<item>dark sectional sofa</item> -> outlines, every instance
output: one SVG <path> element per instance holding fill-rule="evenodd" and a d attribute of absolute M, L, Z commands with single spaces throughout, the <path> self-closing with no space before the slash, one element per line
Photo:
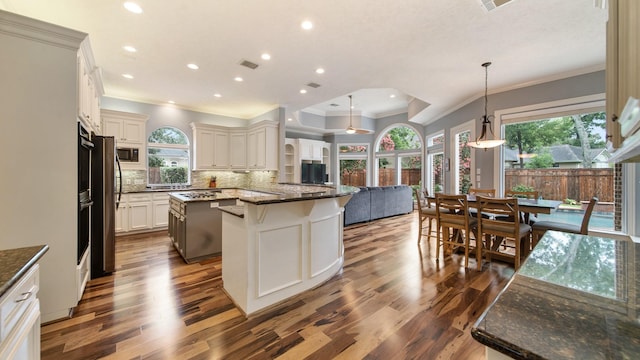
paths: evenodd
<path fill-rule="evenodd" d="M 360 187 L 360 192 L 354 194 L 345 206 L 344 221 L 344 226 L 361 222 L 365 222 L 391 216 L 409 213 L 413 211 L 413 207 L 412 188 L 405 185 L 398 185 L 396 186 L 372 187 Z"/>

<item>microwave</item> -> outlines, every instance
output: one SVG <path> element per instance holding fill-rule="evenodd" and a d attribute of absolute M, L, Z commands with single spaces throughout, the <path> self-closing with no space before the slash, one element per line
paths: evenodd
<path fill-rule="evenodd" d="M 125 147 L 117 147 L 117 155 L 119 159 L 120 162 L 139 162 L 139 149 L 137 148 Z"/>

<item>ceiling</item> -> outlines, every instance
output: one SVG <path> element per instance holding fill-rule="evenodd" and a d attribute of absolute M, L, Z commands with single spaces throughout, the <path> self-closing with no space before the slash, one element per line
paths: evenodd
<path fill-rule="evenodd" d="M 226 0 L 135 0 L 144 9 L 140 15 L 125 10 L 122 0 L 0 0 L 2 9 L 88 33 L 96 62 L 102 73 L 105 96 L 163 105 L 172 100 L 180 108 L 246 119 L 250 119 L 278 107 L 285 107 L 288 115 L 303 111 L 322 115 L 348 113 L 348 95 L 353 94 L 354 110 L 373 118 L 406 111 L 408 102 L 416 98 L 430 105 L 420 115 L 420 124 L 426 124 L 481 96 L 484 90 L 484 61 L 494 63 L 489 69 L 489 88 L 492 92 L 604 69 L 605 57 L 605 31 L 607 11 L 596 7 L 593 0 L 513 0 L 489 12 L 482 4 L 491 0 L 305 0 Z M 305 19 L 314 22 L 312 30 L 303 30 L 300 25 Z M 239 64 L 244 60 L 258 64 L 253 70 Z M 130 53 L 122 49 L 126 45 L 134 46 L 138 52 Z M 198 71 L 187 68 L 189 63 L 198 64 Z M 264 61 L 260 55 L 266 52 L 272 57 Z M 324 68 L 324 74 L 316 74 L 316 68 Z M 126 79 L 121 74 L 131 74 L 134 79 Z M 244 81 L 233 81 L 239 75 Z M 314 89 L 309 83 L 320 84 Z"/>

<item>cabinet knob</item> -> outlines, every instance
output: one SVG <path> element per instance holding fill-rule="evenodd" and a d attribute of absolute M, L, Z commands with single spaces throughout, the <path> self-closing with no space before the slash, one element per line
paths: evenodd
<path fill-rule="evenodd" d="M 22 302 L 27 300 L 31 297 L 32 293 L 32 292 L 29 291 L 29 292 L 22 293 L 22 298 L 15 300 L 16 303 Z"/>

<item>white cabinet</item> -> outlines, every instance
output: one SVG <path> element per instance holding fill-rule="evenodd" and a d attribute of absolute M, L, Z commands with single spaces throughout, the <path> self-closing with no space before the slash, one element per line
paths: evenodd
<path fill-rule="evenodd" d="M 35 264 L 28 270 L 26 274 L 0 298 L 0 359 L 40 359 L 40 312 L 39 301 L 37 296 L 39 288 L 39 265 Z"/>
<path fill-rule="evenodd" d="M 247 133 L 247 169 L 274 170 L 278 170 L 278 127 L 274 123 L 268 122 L 262 122 L 250 128 Z"/>
<path fill-rule="evenodd" d="M 299 182 L 300 175 L 295 171 L 300 168 L 296 165 L 297 161 L 296 154 L 296 147 L 295 140 L 290 139 L 286 139 L 284 149 L 285 153 L 284 176 L 283 178 L 284 182 L 291 183 Z"/>
<path fill-rule="evenodd" d="M 93 57 L 89 46 L 88 39 L 84 40 L 77 54 L 77 80 L 78 84 L 77 99 L 77 108 L 78 118 L 83 122 L 85 126 L 91 129 L 97 134 L 101 134 L 102 130 L 100 116 L 100 97 L 103 93 L 102 81 L 99 70 L 95 67 Z"/>
<path fill-rule="evenodd" d="M 231 130 L 229 133 L 230 139 L 229 160 L 231 169 L 247 169 L 247 136 L 246 131 L 242 130 Z"/>
<path fill-rule="evenodd" d="M 116 217 L 115 221 L 116 227 L 116 233 L 134 232 L 165 228 L 168 226 L 169 197 L 168 192 L 160 192 L 156 193 L 134 193 L 122 194 L 120 204 L 116 212 Z"/>
<path fill-rule="evenodd" d="M 138 162 L 121 162 L 122 169 L 129 170 L 146 170 L 146 122 L 149 116 L 145 115 L 104 109 L 101 112 L 103 132 L 105 136 L 112 136 L 115 138 L 117 147 L 125 147 L 138 149 Z"/>
<path fill-rule="evenodd" d="M 298 139 L 299 154 L 300 160 L 323 161 L 323 150 L 324 142 L 315 140 L 302 139 Z"/>
<path fill-rule="evenodd" d="M 153 215 L 152 228 L 163 228 L 168 226 L 169 197 L 168 193 L 154 193 L 152 197 Z"/>
<path fill-rule="evenodd" d="M 213 169 L 229 169 L 229 131 L 223 128 L 201 125 L 192 123 L 195 154 L 194 155 L 194 170 Z"/>
<path fill-rule="evenodd" d="M 614 115 L 619 117 L 629 97 L 640 98 L 640 61 L 637 56 L 640 52 L 640 3 L 636 0 L 611 0 L 608 2 L 609 8 L 609 16 L 607 26 L 606 88 L 606 110 L 608 119 L 607 124 L 607 139 L 612 141 L 614 148 L 618 148 L 624 140 L 621 135 L 619 121 L 613 121 Z"/>
<path fill-rule="evenodd" d="M 138 145 L 145 143 L 145 122 L 147 117 L 136 114 L 128 114 L 119 112 L 115 112 L 111 110 L 102 110 L 102 114 L 104 123 L 104 134 L 107 136 L 114 136 L 114 137 L 119 145 L 125 143 L 127 144 Z M 126 117 L 132 117 L 130 119 Z"/>

